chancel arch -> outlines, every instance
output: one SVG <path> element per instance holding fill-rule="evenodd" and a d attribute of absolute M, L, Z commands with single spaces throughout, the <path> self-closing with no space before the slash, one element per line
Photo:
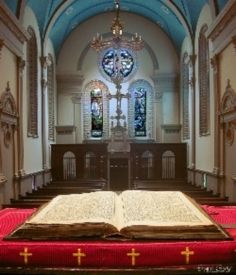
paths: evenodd
<path fill-rule="evenodd" d="M 153 99 L 154 101 L 153 94 L 153 88 L 148 81 L 143 79 L 139 79 L 131 83 L 128 89 L 131 96 L 129 100 L 128 109 L 128 125 L 129 137 L 135 138 L 142 138 L 149 139 L 153 138 Z"/>
<path fill-rule="evenodd" d="M 102 81 L 98 80 L 92 80 L 85 86 L 83 94 L 83 106 L 84 128 L 84 140 L 91 139 L 103 139 L 108 137 L 109 131 L 109 101 L 107 97 L 108 93 L 108 88 Z"/>

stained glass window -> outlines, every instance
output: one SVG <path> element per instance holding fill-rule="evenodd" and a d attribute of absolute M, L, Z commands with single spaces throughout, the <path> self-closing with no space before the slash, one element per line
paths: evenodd
<path fill-rule="evenodd" d="M 135 113 L 135 117 L 134 121 L 135 127 L 135 136 L 139 137 L 144 136 L 146 136 L 146 91 L 144 88 L 140 87 L 138 89 L 137 87 L 134 94 L 135 98 L 135 104 L 134 102 Z"/>
<path fill-rule="evenodd" d="M 135 60 L 134 53 L 127 49 L 114 49 L 112 48 L 107 50 L 101 54 L 101 62 L 100 66 L 99 66 L 103 74 L 106 78 L 106 79 L 110 80 L 110 78 L 115 76 L 119 74 L 127 81 L 127 77 L 131 75 L 135 70 Z"/>
<path fill-rule="evenodd" d="M 103 105 L 102 94 L 102 90 L 98 88 L 94 88 L 90 93 L 91 97 L 91 135 L 93 137 L 102 137 L 103 127 Z"/>

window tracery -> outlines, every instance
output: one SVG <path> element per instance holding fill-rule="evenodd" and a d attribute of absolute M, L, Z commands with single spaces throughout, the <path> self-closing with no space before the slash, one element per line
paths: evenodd
<path fill-rule="evenodd" d="M 122 75 L 123 81 L 126 81 L 135 73 L 136 69 L 137 58 L 135 53 L 129 49 L 120 48 L 114 49 L 116 48 L 109 48 L 102 52 L 101 53 L 99 59 L 99 67 L 102 74 L 107 80 L 111 81 L 111 78 L 116 76 L 118 74 Z"/>

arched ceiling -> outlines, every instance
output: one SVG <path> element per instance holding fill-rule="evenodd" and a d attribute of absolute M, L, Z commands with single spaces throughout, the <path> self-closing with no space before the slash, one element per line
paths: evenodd
<path fill-rule="evenodd" d="M 207 3 L 214 4 L 215 13 L 219 13 L 222 8 L 224 7 L 228 0 L 144 0 L 120 0 L 121 16 L 122 20 L 122 11 L 125 11 L 143 16 L 158 25 L 159 25 L 172 41 L 177 49 L 180 50 L 183 40 L 188 33 L 191 37 L 195 30 L 197 21 L 202 8 Z M 104 13 L 114 11 L 114 0 L 27 0 L 26 5 L 28 5 L 34 12 L 38 21 L 41 35 L 42 38 L 46 37 L 50 37 L 53 43 L 56 53 L 59 52 L 64 40 L 68 37 L 72 30 L 91 17 L 100 14 L 106 14 Z M 4 0 L 5 2 L 17 17 L 19 7 L 18 6 L 21 1 L 15 0 Z M 94 25 L 94 33 L 100 32 Z"/>

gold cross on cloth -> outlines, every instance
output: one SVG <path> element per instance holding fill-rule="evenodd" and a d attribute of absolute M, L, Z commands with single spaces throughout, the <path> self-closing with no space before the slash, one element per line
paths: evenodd
<path fill-rule="evenodd" d="M 77 253 L 73 253 L 73 256 L 76 257 L 77 257 L 79 267 L 81 264 L 81 258 L 86 256 L 86 254 L 81 252 L 81 251 L 80 247 L 77 251 L 79 251 Z"/>
<path fill-rule="evenodd" d="M 189 264 L 189 260 L 191 258 L 188 256 L 193 255 L 194 255 L 194 251 L 190 251 L 189 248 L 190 247 L 186 247 L 184 251 L 181 251 L 181 255 L 185 255 L 186 259 L 186 264 Z"/>
<path fill-rule="evenodd" d="M 28 248 L 24 248 L 24 251 L 19 253 L 20 256 L 24 257 L 24 263 L 27 264 L 28 264 L 28 257 L 32 256 L 32 253 L 28 253 Z"/>
<path fill-rule="evenodd" d="M 133 248 L 132 248 L 131 252 L 127 253 L 127 256 L 131 257 L 131 260 L 132 266 L 135 266 L 136 262 L 134 261 L 136 261 L 136 257 L 140 256 L 140 253 L 134 251 L 136 250 Z"/>

